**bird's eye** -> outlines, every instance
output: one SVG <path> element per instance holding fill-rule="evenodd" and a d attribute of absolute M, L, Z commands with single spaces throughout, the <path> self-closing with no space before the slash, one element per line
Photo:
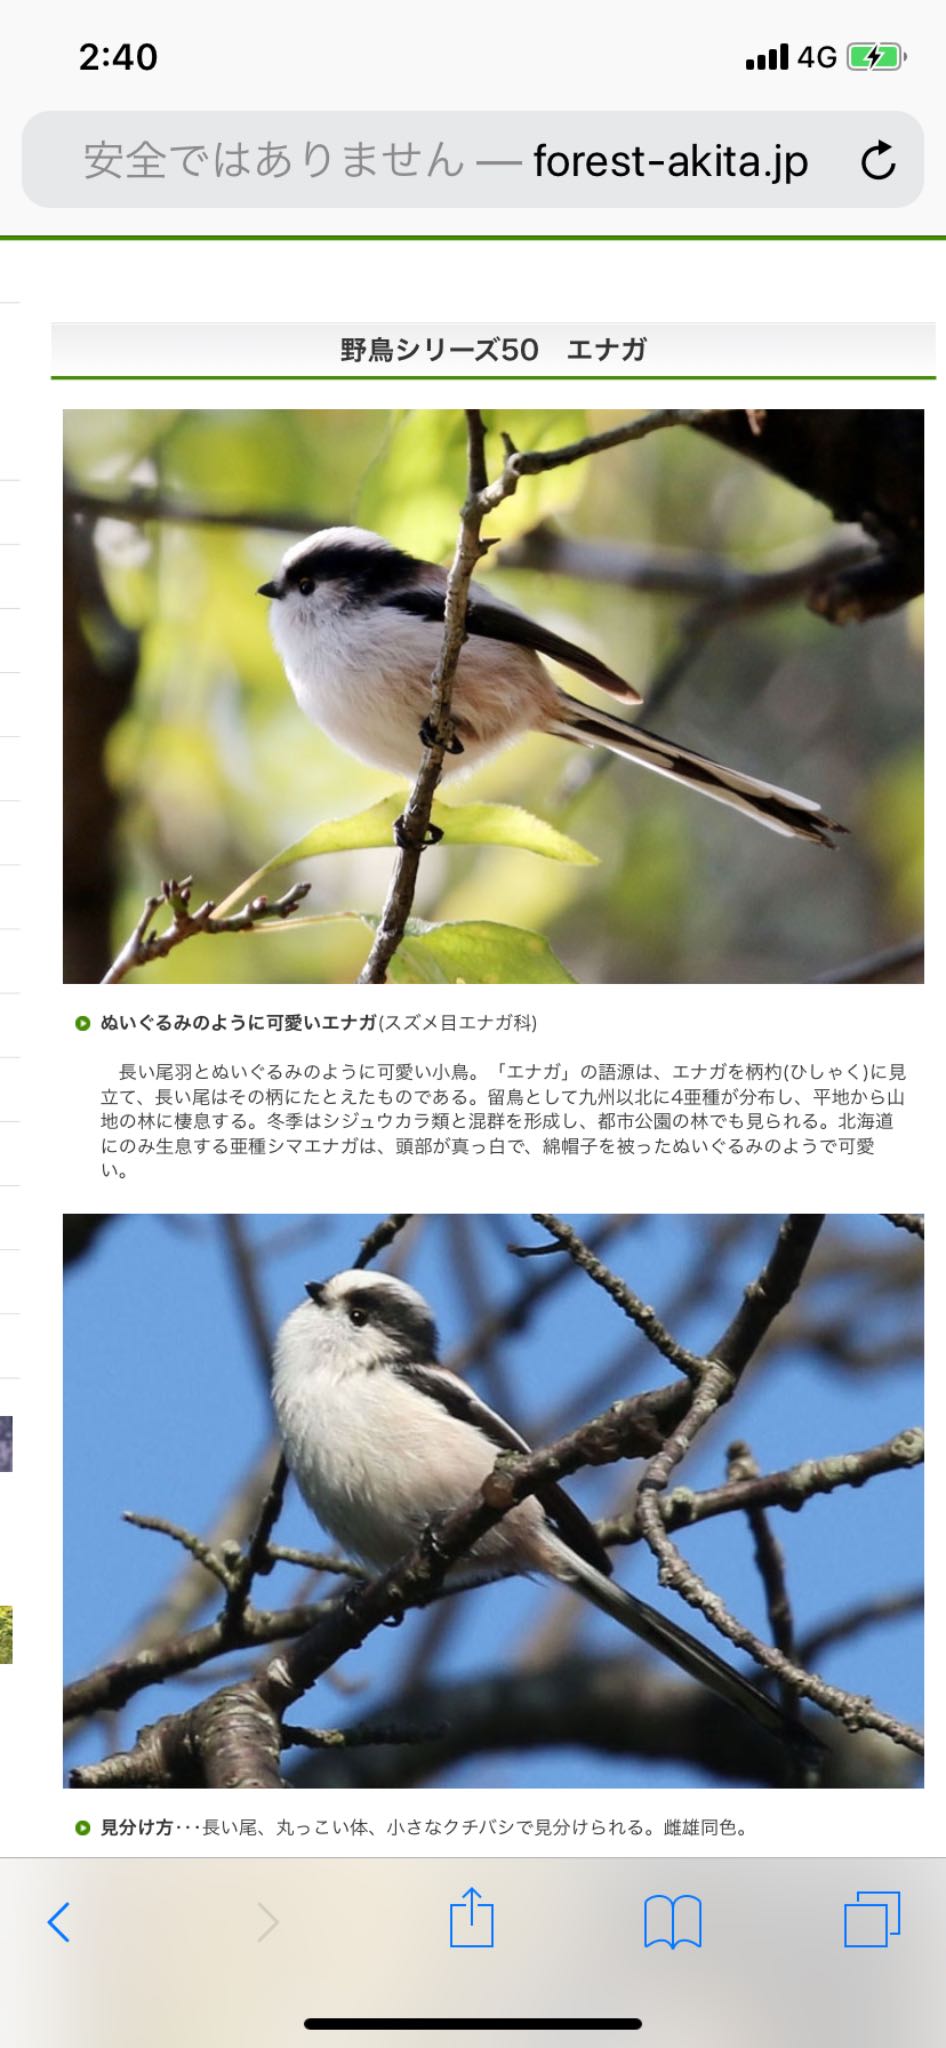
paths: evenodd
<path fill-rule="evenodd" d="M 363 1308 L 351 1307 L 349 1310 L 349 1317 L 350 1321 L 354 1326 L 359 1328 L 365 1325 L 369 1319 L 367 1313 Z"/>
<path fill-rule="evenodd" d="M 313 593 L 315 586 L 314 578 L 308 577 L 303 577 L 299 579 L 297 587 L 300 594 L 304 597 L 308 597 Z"/>

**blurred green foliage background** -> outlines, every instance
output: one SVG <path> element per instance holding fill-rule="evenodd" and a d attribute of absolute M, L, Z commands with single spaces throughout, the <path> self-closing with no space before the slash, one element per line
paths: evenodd
<path fill-rule="evenodd" d="M 392 778 L 349 759 L 301 717 L 268 636 L 266 604 L 255 594 L 292 537 L 277 526 L 290 513 L 312 526 L 357 522 L 418 554 L 450 559 L 467 475 L 463 415 L 456 411 L 81 411 L 64 417 L 67 491 L 117 499 L 136 492 L 155 496 L 157 517 L 84 516 L 104 603 L 83 627 L 88 645 L 129 628 L 138 642 L 120 714 L 102 723 L 99 795 L 92 761 L 69 747 L 68 692 L 86 690 L 67 611 L 89 597 L 66 595 L 67 781 L 85 779 L 94 828 L 114 849 L 85 893 L 108 892 L 104 926 L 76 951 L 69 979 L 92 978 L 120 946 L 161 877 L 193 874 L 196 900 L 225 897 L 243 877 L 318 821 L 360 809 L 392 789 Z M 588 777 L 593 757 L 537 737 L 497 757 L 449 794 L 525 804 L 597 853 L 600 868 L 570 868 L 505 848 L 454 848 L 425 855 L 415 912 L 434 919 L 494 918 L 543 932 L 579 981 L 804 981 L 914 933 L 921 921 L 922 670 L 920 602 L 865 624 L 837 628 L 812 615 L 798 597 L 724 621 L 700 646 L 652 724 L 670 737 L 817 799 L 851 830 L 834 855 L 780 838 L 694 794 L 617 760 Z M 500 542 L 480 572 L 502 595 L 600 654 L 644 693 L 676 648 L 695 600 L 503 567 L 503 548 L 546 520 L 567 537 L 659 550 L 697 550 L 747 569 L 766 569 L 813 550 L 837 533 L 827 509 L 784 481 L 695 433 L 680 427 L 525 482 L 486 527 Z M 363 926 L 345 923 L 191 941 L 135 978 L 152 982 L 353 981 L 369 947 Z M 392 855 L 383 850 L 328 856 L 299 870 L 314 885 L 304 911 L 381 910 Z M 551 447 L 614 422 L 614 413 L 487 412 L 491 464 L 501 462 L 500 427 L 523 448 Z M 232 526 L 169 516 L 173 506 L 240 517 Z"/>

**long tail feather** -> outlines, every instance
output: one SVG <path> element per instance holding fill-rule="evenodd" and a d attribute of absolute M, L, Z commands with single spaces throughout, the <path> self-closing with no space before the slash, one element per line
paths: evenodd
<path fill-rule="evenodd" d="M 709 797 L 754 817 L 759 823 L 784 836 L 797 837 L 833 849 L 832 832 L 844 832 L 847 828 L 827 818 L 817 803 L 761 779 L 730 768 L 611 715 L 595 710 L 560 692 L 561 716 L 546 728 L 560 738 L 584 745 L 600 744 L 650 770 L 699 789 Z"/>
<path fill-rule="evenodd" d="M 802 1725 L 785 1713 L 779 1705 L 688 1632 L 571 1553 L 567 1553 L 571 1583 L 591 1602 L 639 1638 L 732 1705 L 745 1712 L 769 1732 L 814 1757 L 821 1754 L 821 1746 Z"/>

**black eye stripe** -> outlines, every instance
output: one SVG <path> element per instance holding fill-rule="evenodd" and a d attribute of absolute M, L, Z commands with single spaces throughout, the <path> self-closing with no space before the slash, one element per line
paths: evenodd
<path fill-rule="evenodd" d="M 381 1287 L 354 1289 L 344 1298 L 344 1307 L 349 1319 L 354 1321 L 353 1310 L 362 1319 L 356 1326 L 367 1323 L 390 1339 L 400 1352 L 405 1351 L 418 1360 L 435 1362 L 437 1353 L 437 1332 L 433 1318 L 426 1308 Z"/>
<path fill-rule="evenodd" d="M 416 559 L 393 547 L 364 547 L 340 544 L 313 549 L 290 564 L 284 572 L 286 587 L 299 589 L 304 581 L 315 583 L 326 581 L 342 582 L 354 592 L 368 599 L 379 596 L 401 585 L 418 566 Z"/>

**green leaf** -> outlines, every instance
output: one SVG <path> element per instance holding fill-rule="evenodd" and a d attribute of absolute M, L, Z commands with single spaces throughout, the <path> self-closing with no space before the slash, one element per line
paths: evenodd
<path fill-rule="evenodd" d="M 477 803 L 449 805 L 434 801 L 432 821 L 442 829 L 444 845 L 504 845 L 560 862 L 581 866 L 598 865 L 597 856 L 541 819 L 515 805 Z M 324 821 L 290 846 L 280 851 L 245 881 L 217 908 L 217 916 L 225 915 L 246 896 L 255 892 L 267 876 L 296 863 L 330 853 L 392 846 L 394 822 L 404 807 L 404 796 L 395 792 L 367 809 L 344 818 Z"/>
<path fill-rule="evenodd" d="M 388 969 L 387 978 L 390 983 L 507 984 L 573 983 L 573 978 L 557 958 L 546 939 L 537 933 L 487 921 L 469 921 L 433 925 L 411 918 L 402 941 Z M 362 921 L 373 931 L 379 922 L 365 914 Z"/>
<path fill-rule="evenodd" d="M 448 806 L 435 801 L 432 811 L 433 822 L 444 830 L 444 844 L 501 845 L 532 853 L 551 860 L 578 866 L 598 866 L 598 857 L 578 842 L 560 832 L 549 822 L 516 805 L 476 803 Z"/>

